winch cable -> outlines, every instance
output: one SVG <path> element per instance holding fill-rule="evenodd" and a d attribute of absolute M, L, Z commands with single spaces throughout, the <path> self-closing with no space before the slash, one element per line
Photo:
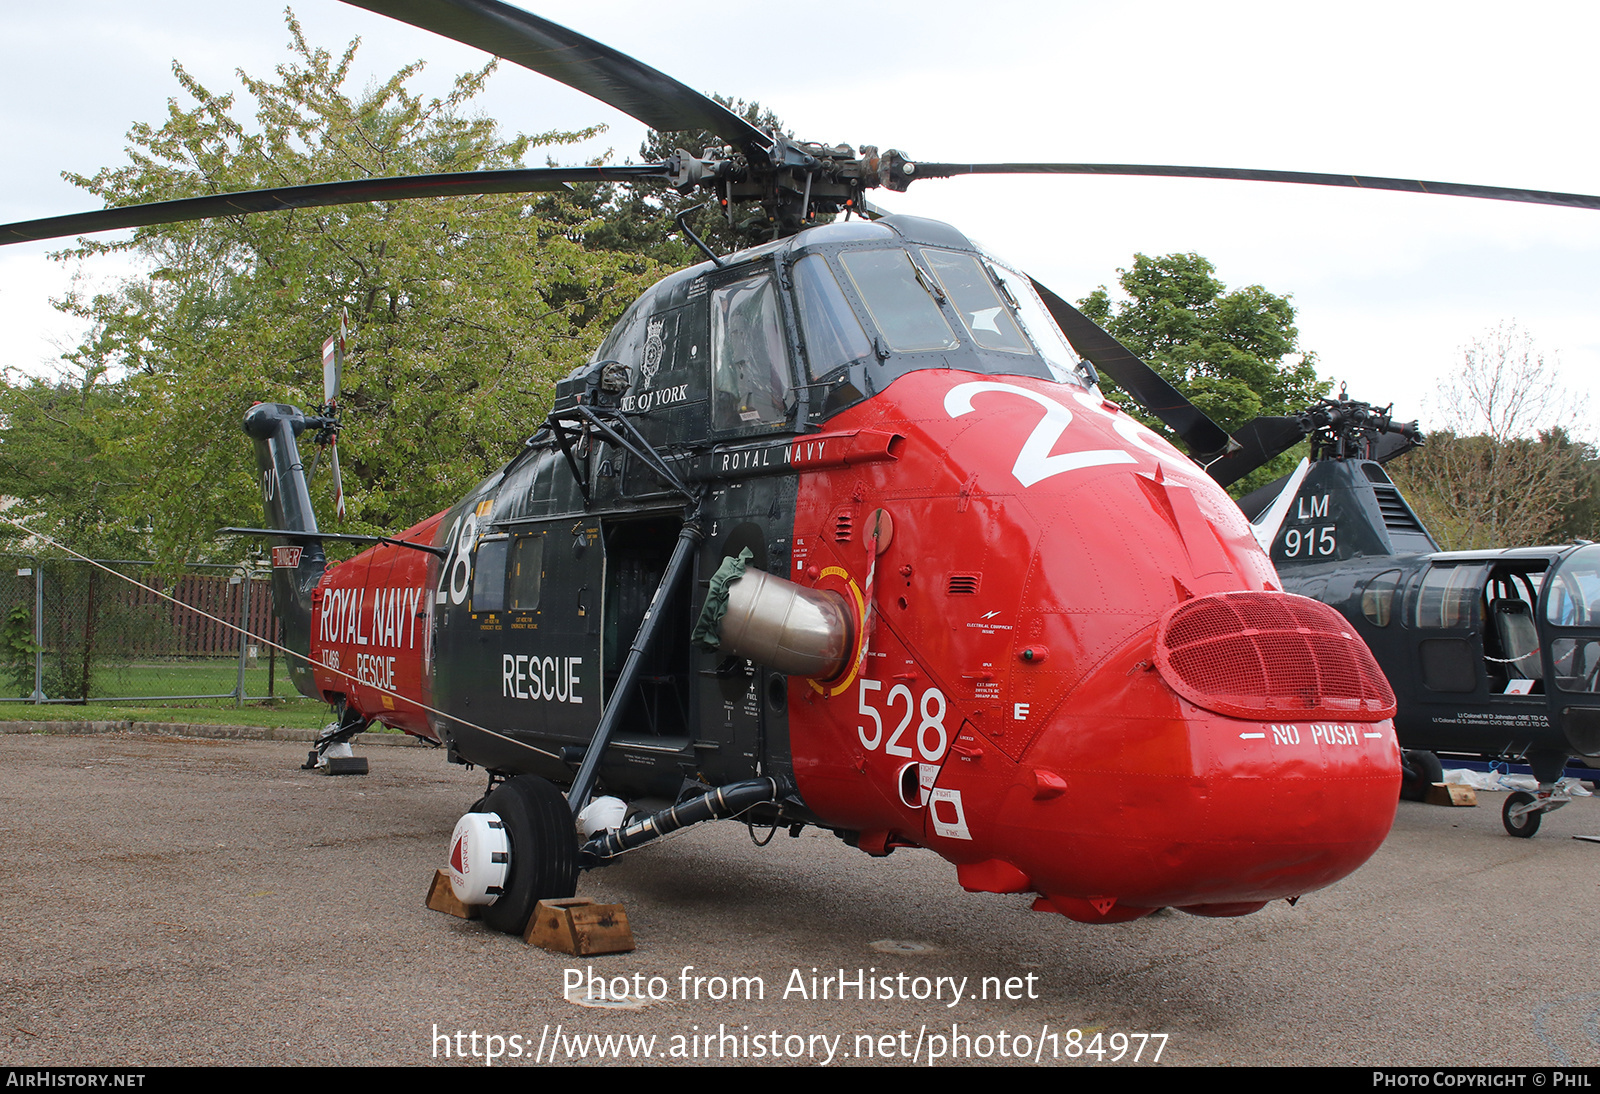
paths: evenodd
<path fill-rule="evenodd" d="M 0 520 L 75 558 L 131 584 L 175 605 L 216 623 L 247 638 L 319 669 L 376 691 L 429 713 L 474 730 L 485 733 L 559 761 L 562 756 L 514 739 L 410 697 L 364 680 L 352 674 L 324 664 L 319 665 L 305 655 L 187 603 L 77 552 L 49 536 L 34 530 L 13 518 L 0 514 Z"/>

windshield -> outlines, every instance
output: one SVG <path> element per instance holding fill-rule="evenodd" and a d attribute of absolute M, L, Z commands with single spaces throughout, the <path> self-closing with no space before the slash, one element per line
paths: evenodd
<path fill-rule="evenodd" d="M 1039 354 L 1046 362 L 1057 381 L 1087 387 L 1079 357 L 1072 349 L 1034 289 L 1031 280 L 1025 275 L 991 258 L 991 269 L 1016 308 L 1017 317 Z"/>
<path fill-rule="evenodd" d="M 959 342 L 940 309 L 937 292 L 904 249 L 895 248 L 844 252 L 840 259 L 876 325 L 892 350 L 903 352 L 933 351 L 954 348 Z"/>
<path fill-rule="evenodd" d="M 1561 563 L 1550 583 L 1545 611 L 1548 622 L 1560 626 L 1587 627 L 1600 626 L 1600 545 L 1591 545 L 1579 549 Z"/>
<path fill-rule="evenodd" d="M 951 305 L 961 318 L 974 342 L 985 349 L 1014 353 L 1032 353 L 1032 347 L 1022 334 L 1014 318 L 1013 311 L 1001 300 L 994 281 L 975 255 L 928 248 L 922 253 L 943 288 Z"/>

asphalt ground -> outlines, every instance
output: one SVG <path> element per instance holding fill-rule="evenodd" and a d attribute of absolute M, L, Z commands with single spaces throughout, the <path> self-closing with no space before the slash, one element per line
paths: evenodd
<path fill-rule="evenodd" d="M 1208 920 L 1169 911 L 1129 925 L 1090 927 L 1030 909 L 1027 897 L 965 894 L 937 856 L 906 850 L 876 861 L 817 831 L 756 848 L 745 828 L 729 821 L 685 831 L 580 880 L 579 894 L 625 904 L 638 945 L 634 953 L 580 960 L 424 908 L 425 891 L 459 813 L 482 792 L 483 779 L 424 748 L 365 748 L 373 773 L 337 779 L 299 770 L 305 746 L 287 742 L 0 734 L 0 909 L 7 933 L 0 957 L 0 1064 L 27 1066 L 270 1065 L 648 1063 L 1029 1063 L 1104 1066 L 1185 1065 L 1593 1066 L 1600 1061 L 1600 996 L 1592 970 L 1598 845 L 1570 837 L 1600 833 L 1600 800 L 1583 799 L 1548 817 L 1532 841 L 1502 834 L 1497 793 L 1470 810 L 1401 803 L 1392 836 L 1368 865 L 1332 888 L 1234 920 Z M 629 992 L 618 1006 L 581 1005 L 564 997 L 567 979 L 592 977 Z"/>

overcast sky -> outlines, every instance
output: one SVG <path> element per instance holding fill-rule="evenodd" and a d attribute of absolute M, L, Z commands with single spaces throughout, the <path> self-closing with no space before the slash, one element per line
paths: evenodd
<path fill-rule="evenodd" d="M 761 100 L 804 139 L 895 147 L 924 160 L 1172 163 L 1337 172 L 1600 193 L 1600 143 L 1595 140 L 1594 44 L 1600 40 L 1600 5 L 1573 3 L 1091 3 L 1003 0 L 689 6 L 629 0 L 538 0 L 530 9 L 621 49 L 701 90 Z M 1113 279 L 1134 255 L 1194 251 L 1212 260 L 1229 286 L 1259 284 L 1295 299 L 1303 348 L 1316 351 L 1323 376 L 1349 382 L 1352 396 L 1396 403 L 1396 415 L 1429 423 L 1426 401 L 1459 361 L 1462 346 L 1504 320 L 1522 323 L 1578 393 L 1600 375 L 1600 213 L 1462 199 L 1180 179 L 988 179 L 926 181 L 904 195 L 876 193 L 882 207 L 947 220 L 1072 300 Z M 0 222 L 79 211 L 98 204 L 59 176 L 124 163 L 123 136 L 134 121 L 159 121 L 178 87 L 170 69 L 174 58 L 214 90 L 234 88 L 236 67 L 261 75 L 287 57 L 282 5 L 261 0 L 84 0 L 68 5 L 0 0 L 5 29 L 0 46 Z M 442 89 L 454 73 L 481 64 L 481 53 L 335 0 L 305 0 L 294 7 L 313 41 L 333 49 L 361 36 L 360 84 L 418 58 L 429 62 L 421 89 Z M 79 332 L 48 307 L 75 271 L 50 262 L 40 244 L 0 249 L 0 364 L 41 372 Z M 531 132 L 606 123 L 607 135 L 562 157 L 575 164 L 608 148 L 636 157 L 643 126 L 525 69 L 502 66 L 483 107 L 509 130 Z M 120 274 L 110 263 L 77 271 L 92 281 Z M 1587 416 L 1587 434 L 1600 437 L 1598 406 Z"/>

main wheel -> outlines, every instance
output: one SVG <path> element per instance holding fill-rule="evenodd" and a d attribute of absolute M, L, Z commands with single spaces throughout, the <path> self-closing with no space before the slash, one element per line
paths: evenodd
<path fill-rule="evenodd" d="M 1521 838 L 1530 838 L 1538 831 L 1542 817 L 1542 812 L 1529 812 L 1516 817 L 1511 816 L 1511 809 L 1516 805 L 1532 803 L 1537 800 L 1534 795 L 1524 791 L 1518 791 L 1509 795 L 1502 811 L 1502 818 L 1505 829 L 1509 835 Z"/>
<path fill-rule="evenodd" d="M 1423 750 L 1406 750 L 1403 754 L 1403 776 L 1400 795 L 1402 800 L 1415 801 L 1425 800 L 1429 787 L 1443 779 L 1443 766 L 1436 754 Z"/>
<path fill-rule="evenodd" d="M 521 775 L 502 783 L 476 807 L 476 811 L 500 815 L 510 843 L 510 864 L 501 896 L 483 909 L 482 920 L 491 927 L 512 934 L 522 934 L 538 900 L 574 896 L 578 871 L 578 850 L 572 814 L 564 796 L 553 784 L 537 776 Z"/>

